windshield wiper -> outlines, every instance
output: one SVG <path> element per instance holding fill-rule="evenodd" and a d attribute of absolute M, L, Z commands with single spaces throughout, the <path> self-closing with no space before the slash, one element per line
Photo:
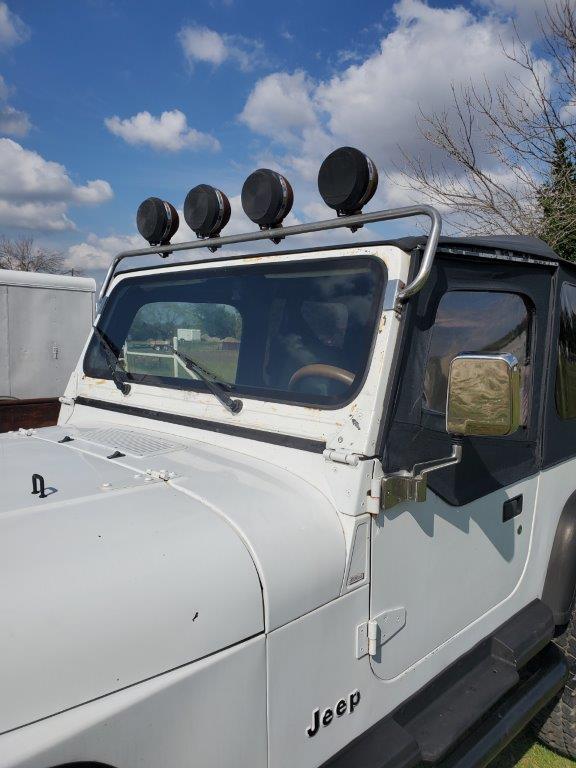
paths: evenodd
<path fill-rule="evenodd" d="M 211 392 L 231 413 L 236 414 L 242 410 L 243 404 L 241 400 L 231 398 L 226 391 L 222 383 L 217 382 L 212 374 L 195 361 L 178 351 L 175 347 L 171 346 L 172 352 L 182 363 L 187 370 L 196 374 L 206 385 Z"/>
<path fill-rule="evenodd" d="M 104 353 L 104 357 L 107 365 L 110 371 L 112 380 L 117 388 L 121 391 L 123 395 L 127 395 L 131 390 L 131 385 L 124 380 L 125 372 L 121 373 L 118 369 L 118 359 L 117 354 L 108 340 L 97 326 L 93 326 L 93 331 L 97 338 Z"/>

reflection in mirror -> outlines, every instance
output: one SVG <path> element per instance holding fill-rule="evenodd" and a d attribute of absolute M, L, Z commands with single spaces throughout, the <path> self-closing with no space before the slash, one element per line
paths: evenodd
<path fill-rule="evenodd" d="M 515 356 L 508 354 L 488 355 L 465 354 L 455 357 L 451 362 L 449 375 L 447 405 L 447 431 L 452 434 L 466 436 L 505 436 L 513 433 L 520 427 L 520 367 Z"/>

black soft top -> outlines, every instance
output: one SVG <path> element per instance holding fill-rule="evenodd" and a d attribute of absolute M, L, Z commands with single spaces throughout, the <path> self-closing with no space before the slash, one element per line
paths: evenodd
<path fill-rule="evenodd" d="M 491 236 L 456 237 L 441 236 L 439 240 L 439 251 L 444 246 L 458 248 L 507 252 L 528 255 L 547 260 L 558 262 L 564 260 L 560 257 L 540 238 L 516 235 L 496 235 Z M 388 241 L 387 244 L 395 245 L 405 251 L 410 251 L 418 247 L 424 247 L 427 237 L 422 235 L 413 237 L 405 237 Z"/>

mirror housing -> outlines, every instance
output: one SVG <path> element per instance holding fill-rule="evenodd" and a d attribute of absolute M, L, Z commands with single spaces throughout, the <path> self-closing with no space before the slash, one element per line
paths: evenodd
<path fill-rule="evenodd" d="M 466 354 L 459 355 L 452 360 L 449 373 L 446 415 L 446 428 L 450 434 L 462 436 L 504 436 L 512 434 L 517 431 L 520 425 L 521 382 L 519 362 L 513 354 Z"/>

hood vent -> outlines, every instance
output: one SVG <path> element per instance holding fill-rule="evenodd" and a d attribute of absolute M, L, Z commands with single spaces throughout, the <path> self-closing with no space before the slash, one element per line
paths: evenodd
<path fill-rule="evenodd" d="M 160 437 L 116 428 L 81 428 L 79 432 L 82 440 L 114 449 L 133 456 L 142 457 L 165 453 L 183 448 L 183 445 Z"/>

